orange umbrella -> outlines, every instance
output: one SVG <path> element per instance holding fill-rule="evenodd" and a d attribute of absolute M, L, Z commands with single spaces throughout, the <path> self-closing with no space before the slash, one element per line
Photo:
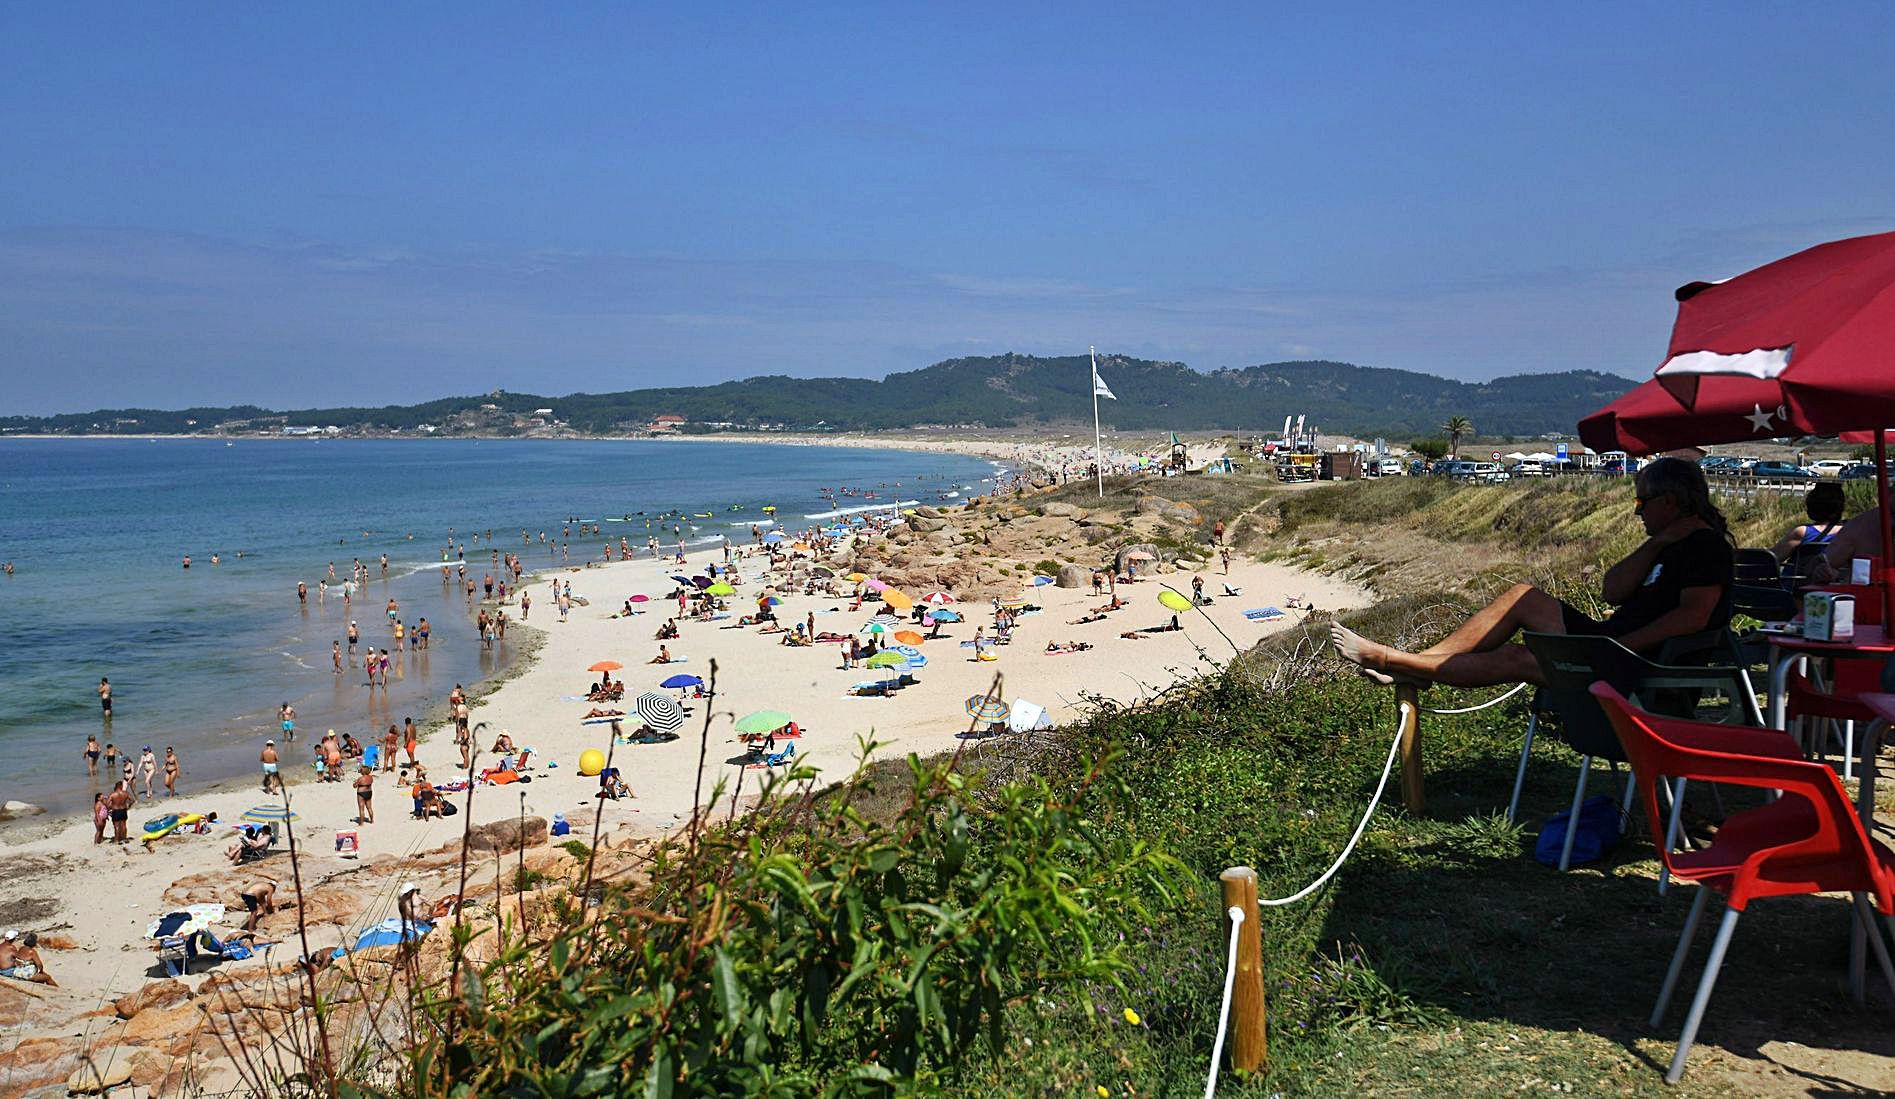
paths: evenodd
<path fill-rule="evenodd" d="M 914 605 L 913 599 L 900 591 L 890 589 L 882 593 L 883 602 L 888 606 L 901 610 L 911 609 Z"/>
<path fill-rule="evenodd" d="M 796 542 L 791 544 L 791 549 L 795 551 L 812 552 L 810 547 L 807 543 L 801 542 Z"/>
<path fill-rule="evenodd" d="M 594 672 L 604 672 L 623 669 L 623 665 L 619 662 L 610 660 L 601 660 L 589 666 L 587 670 Z"/>
<path fill-rule="evenodd" d="M 925 641 L 925 637 L 917 632 L 905 630 L 894 633 L 894 639 L 907 645 L 920 645 Z"/>

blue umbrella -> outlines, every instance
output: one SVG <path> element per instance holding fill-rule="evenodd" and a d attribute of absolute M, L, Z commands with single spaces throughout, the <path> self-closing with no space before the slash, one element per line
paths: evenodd
<path fill-rule="evenodd" d="M 907 658 L 905 670 L 915 670 L 925 667 L 928 661 L 926 656 L 915 653 Z"/>
<path fill-rule="evenodd" d="M 962 616 L 957 612 L 950 610 L 935 610 L 928 613 L 928 617 L 935 622 L 963 622 Z"/>
<path fill-rule="evenodd" d="M 908 645 L 895 645 L 891 650 L 911 659 L 917 658 L 922 656 L 921 652 L 918 648 Z"/>
<path fill-rule="evenodd" d="M 337 947 L 332 957 L 341 958 L 350 951 L 380 946 L 388 946 L 418 939 L 433 929 L 432 923 L 416 921 L 404 926 L 399 917 L 391 917 L 361 933 L 352 947 Z"/>
<path fill-rule="evenodd" d="M 253 807 L 242 814 L 240 819 L 254 823 L 275 824 L 298 820 L 300 816 L 281 805 L 266 805 Z"/>
<path fill-rule="evenodd" d="M 1032 581 L 1035 586 L 1043 586 L 1055 582 L 1055 578 L 1041 575 L 1036 575 Z"/>
<path fill-rule="evenodd" d="M 678 584 L 685 586 L 694 586 L 691 578 L 680 575 L 674 574 L 669 578 Z"/>
<path fill-rule="evenodd" d="M 700 686 L 704 683 L 700 677 L 686 674 L 677 674 L 666 679 L 659 685 L 664 688 L 678 689 Z"/>
<path fill-rule="evenodd" d="M 763 536 L 763 541 L 767 543 L 774 543 L 782 541 L 786 536 L 779 531 L 773 531 Z"/>

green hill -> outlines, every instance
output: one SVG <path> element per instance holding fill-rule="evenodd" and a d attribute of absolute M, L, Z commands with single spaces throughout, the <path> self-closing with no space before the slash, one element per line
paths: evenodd
<path fill-rule="evenodd" d="M 283 424 L 373 430 L 437 427 L 445 434 L 519 431 L 513 421 L 546 406 L 575 430 L 590 433 L 638 432 L 659 415 L 679 415 L 696 425 L 715 424 L 825 431 L 898 429 L 922 424 L 1006 427 L 1089 422 L 1091 413 L 1088 359 L 1010 355 L 949 360 L 882 379 L 760 377 L 701 387 L 679 387 L 557 397 L 499 392 L 400 406 L 273 411 L 250 406 L 180 410 L 118 409 L 44 417 L 0 417 L 0 432 L 89 434 L 119 432 L 188 434 L 218 430 L 272 430 Z M 1632 387 L 1628 379 L 1591 371 L 1518 375 L 1472 384 L 1409 371 L 1318 361 L 1281 362 L 1204 373 L 1179 364 L 1104 355 L 1099 368 L 1118 400 L 1100 402 L 1104 425 L 1123 430 L 1275 430 L 1287 415 L 1303 415 L 1325 430 L 1360 435 L 1407 435 L 1433 431 L 1450 415 L 1467 416 L 1482 435 L 1526 435 L 1572 430 L 1577 420 Z"/>

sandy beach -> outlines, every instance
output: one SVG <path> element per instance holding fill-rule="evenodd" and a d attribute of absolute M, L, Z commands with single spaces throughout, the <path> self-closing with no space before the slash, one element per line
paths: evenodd
<path fill-rule="evenodd" d="M 627 701 L 673 674 L 719 675 L 716 700 L 692 702 L 683 735 L 667 743 L 618 745 L 613 756 L 636 796 L 606 803 L 603 827 L 656 835 L 676 827 L 692 810 L 704 706 L 712 709 L 704 797 L 719 778 L 734 789 L 747 754 L 732 728 L 734 718 L 763 708 L 787 711 L 804 730 L 795 757 L 834 778 L 854 765 L 859 737 L 874 736 L 887 754 L 950 750 L 970 725 L 962 703 L 1001 676 L 1003 697 L 1042 704 L 1057 723 L 1075 716 L 1093 695 L 1128 704 L 1231 657 L 1232 647 L 1194 611 L 1182 615 L 1183 630 L 1124 639 L 1119 634 L 1168 622 L 1156 581 L 1120 586 L 1127 605 L 1097 623 L 1068 624 L 1103 602 L 1089 590 L 1041 586 L 1032 593 L 1044 610 L 1021 617 L 1011 644 L 991 649 L 998 659 L 977 662 L 963 645 L 980 625 L 992 635 L 992 613 L 984 602 L 961 606 L 968 620 L 921 646 L 929 661 L 914 684 L 887 698 L 849 696 L 849 685 L 886 677 L 877 671 L 843 670 L 836 644 L 791 648 L 754 627 L 731 628 L 768 580 L 756 558 L 737 562 L 746 577 L 724 622 L 681 621 L 672 665 L 650 664 L 659 649 L 653 634 L 676 605 L 665 600 L 676 565 L 648 559 L 544 572 L 527 587 L 534 605 L 524 629 L 543 633 L 532 664 L 475 705 L 480 767 L 490 765 L 492 740 L 504 729 L 518 746 L 536 749 L 530 782 L 476 788 L 471 809 L 474 823 L 528 815 L 566 814 L 577 838 L 589 838 L 597 783 L 578 772 L 582 751 L 609 748 L 610 726 L 581 724 L 592 662 L 620 661 Z M 7 875 L 0 887 L 0 923 L 51 932 L 66 948 L 47 951 L 50 972 L 73 994 L 100 998 L 129 992 L 157 973 L 145 925 L 184 899 L 219 897 L 234 908 L 238 889 L 264 876 L 291 892 L 289 859 L 281 854 L 252 867 L 234 868 L 222 856 L 241 813 L 269 801 L 257 784 L 234 784 L 133 809 L 133 835 L 143 821 L 170 812 L 216 813 L 221 823 L 209 835 L 172 835 L 151 844 L 93 845 L 91 819 L 47 819 L 16 826 L 7 834 Z M 328 948 L 392 914 L 398 866 L 460 837 L 464 819 L 413 820 L 409 794 L 391 774 L 376 776 L 375 823 L 357 825 L 351 786 L 310 781 L 309 730 L 282 753 L 291 788 L 304 888 L 319 890 L 369 867 L 379 891 L 354 897 L 335 921 L 310 925 L 310 947 Z M 1366 594 L 1353 586 L 1279 565 L 1236 561 L 1227 578 L 1216 567 L 1206 572 L 1207 616 L 1242 648 L 1296 622 L 1293 595 L 1328 611 L 1365 604 Z M 786 625 L 814 618 L 817 630 L 846 634 L 860 629 L 879 605 L 848 611 L 850 599 L 785 593 L 776 613 Z M 428 729 L 419 755 L 435 784 L 450 781 L 460 769 L 450 729 Z M 554 579 L 588 601 L 560 623 L 550 589 Z M 454 891 L 450 872 L 417 870 L 412 876 L 430 898 Z M 642 615 L 612 617 L 634 593 L 651 596 Z M 1286 616 L 1267 622 L 1248 620 L 1245 609 L 1285 607 Z M 265 921 L 265 929 L 281 935 L 295 929 L 293 912 Z M 1085 651 L 1049 655 L 1047 643 L 1090 643 Z M 355 832 L 360 850 L 338 854 L 337 835 Z M 1175 571 L 1156 578 L 1188 591 L 1191 574 Z M 756 789 L 760 768 L 746 774 L 745 791 Z M 689 564 L 696 573 L 711 560 L 707 552 Z M 1243 590 L 1239 597 L 1221 596 L 1225 583 Z"/>

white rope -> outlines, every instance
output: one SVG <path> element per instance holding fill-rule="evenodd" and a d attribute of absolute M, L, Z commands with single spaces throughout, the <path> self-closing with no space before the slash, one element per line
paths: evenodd
<path fill-rule="evenodd" d="M 1392 741 L 1381 777 L 1375 792 L 1354 832 L 1335 861 L 1323 875 L 1301 890 L 1287 897 L 1272 899 L 1259 899 L 1259 907 L 1283 906 L 1302 900 L 1322 887 L 1339 871 L 1356 846 L 1375 810 L 1384 791 L 1396 757 L 1410 704 L 1404 701 L 1398 704 L 1399 716 L 1395 735 Z"/>
<path fill-rule="evenodd" d="M 1207 1085 L 1204 1094 L 1206 1099 L 1213 1099 L 1226 1036 L 1229 1013 L 1232 999 L 1239 941 L 1238 934 L 1246 915 L 1240 907 L 1232 906 L 1226 910 L 1231 923 L 1227 968 L 1227 974 Z"/>
<path fill-rule="evenodd" d="M 1499 704 L 1527 687 L 1528 683 L 1522 682 L 1500 695 L 1488 701 L 1472 706 L 1457 708 L 1425 708 L 1428 713 L 1447 716 L 1463 714 L 1474 712 Z"/>

